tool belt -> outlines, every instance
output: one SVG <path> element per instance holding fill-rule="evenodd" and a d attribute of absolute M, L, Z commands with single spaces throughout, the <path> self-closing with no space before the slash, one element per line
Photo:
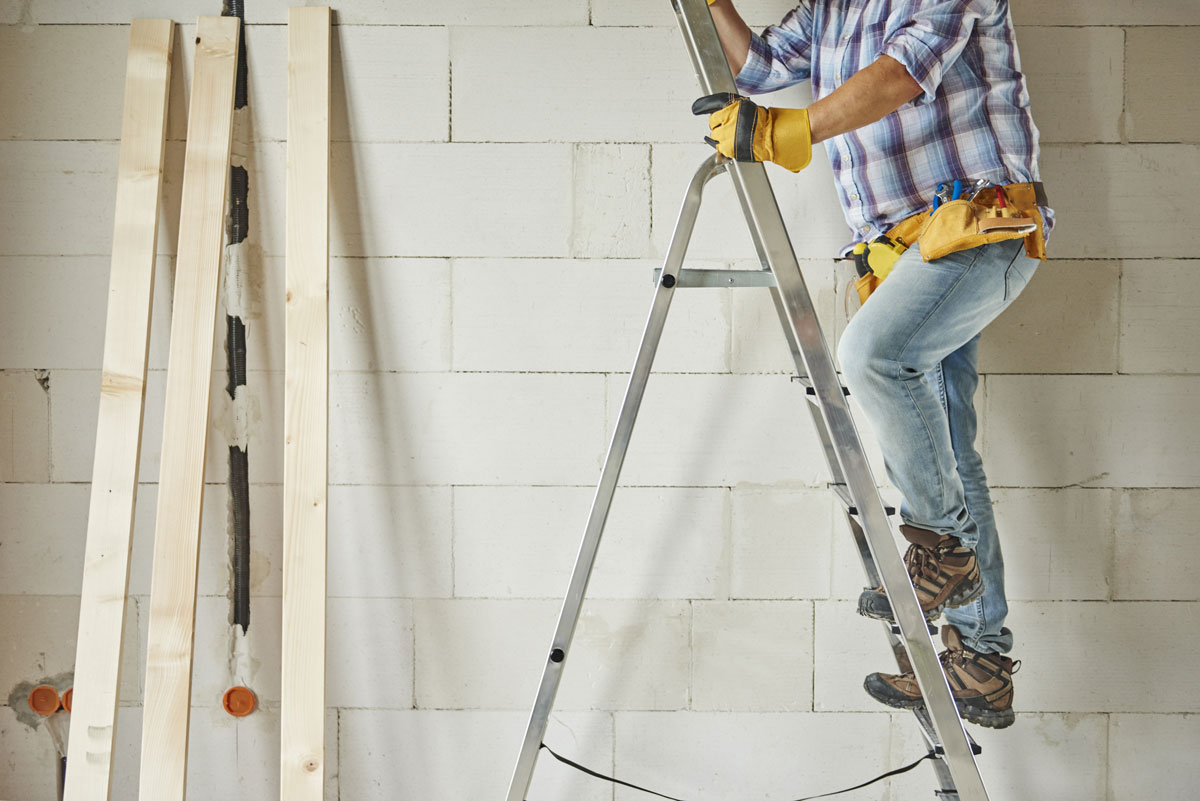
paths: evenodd
<path fill-rule="evenodd" d="M 900 254 L 920 241 L 922 259 L 927 262 L 961 251 L 1000 241 L 1024 238 L 1026 256 L 1042 260 L 1046 259 L 1043 222 L 1038 206 L 1047 204 L 1042 182 L 1022 182 L 998 187 L 992 186 L 981 189 L 970 198 L 952 200 L 908 217 L 871 243 L 859 243 L 854 250 L 854 258 L 859 275 L 854 285 L 862 303 L 890 273 Z"/>

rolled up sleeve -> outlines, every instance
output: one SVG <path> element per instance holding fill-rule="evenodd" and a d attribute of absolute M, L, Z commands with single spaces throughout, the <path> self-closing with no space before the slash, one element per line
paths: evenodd
<path fill-rule="evenodd" d="M 756 94 L 778 90 L 809 79 L 811 73 L 813 20 L 811 0 L 790 11 L 778 25 L 770 26 L 760 34 L 753 34 L 746 63 L 735 79 L 738 90 L 747 94 Z"/>
<path fill-rule="evenodd" d="M 946 71 L 959 57 L 969 41 L 977 20 L 997 12 L 1000 0 L 936 0 L 923 3 L 888 34 L 882 52 L 900 62 L 922 89 L 926 100 L 934 99 Z"/>

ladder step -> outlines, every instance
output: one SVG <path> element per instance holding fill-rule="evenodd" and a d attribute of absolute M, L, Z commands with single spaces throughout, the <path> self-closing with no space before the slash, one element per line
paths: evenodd
<path fill-rule="evenodd" d="M 815 399 L 816 395 L 816 391 L 812 384 L 810 379 L 806 376 L 792 376 L 791 380 L 804 386 L 806 394 L 811 399 Z M 842 390 L 844 395 L 849 397 L 850 393 L 849 388 L 842 384 Z"/>
<path fill-rule="evenodd" d="M 927 625 L 928 631 L 931 637 L 936 636 L 939 631 L 939 627 L 927 621 Z M 891 623 L 890 626 L 891 632 L 898 637 L 902 636 L 902 633 L 897 623 Z"/>
<path fill-rule="evenodd" d="M 849 515 L 856 516 L 859 514 L 858 509 L 851 497 L 848 488 L 845 484 L 837 483 L 829 483 L 829 487 L 841 501 Z M 895 507 L 884 505 L 885 515 L 891 516 L 896 513 Z"/>
<path fill-rule="evenodd" d="M 679 270 L 674 286 L 678 288 L 717 288 L 740 287 L 776 287 L 776 281 L 772 271 L 760 269 L 700 269 L 684 268 Z M 660 281 L 662 270 L 656 267 L 653 272 L 655 285 Z"/>

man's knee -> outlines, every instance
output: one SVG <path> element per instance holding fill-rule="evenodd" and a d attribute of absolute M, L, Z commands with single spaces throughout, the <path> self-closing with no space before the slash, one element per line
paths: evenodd
<path fill-rule="evenodd" d="M 837 348 L 838 360 L 847 384 L 853 390 L 854 386 L 860 386 L 871 378 L 882 376 L 886 369 L 886 359 L 882 358 L 881 344 L 868 326 L 855 324 L 862 318 L 854 317 L 843 333 Z"/>

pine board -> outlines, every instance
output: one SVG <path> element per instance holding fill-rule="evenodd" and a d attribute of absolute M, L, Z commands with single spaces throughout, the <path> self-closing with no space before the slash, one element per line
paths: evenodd
<path fill-rule="evenodd" d="M 321 801 L 324 792 L 325 640 L 328 420 L 328 189 L 330 121 L 330 9 L 326 7 L 292 7 L 288 14 L 288 112 L 286 246 L 284 520 L 281 712 L 281 798 L 287 801 Z"/>
<path fill-rule="evenodd" d="M 155 264 L 174 23 L 163 19 L 138 19 L 131 24 L 127 64 L 98 423 L 85 550 L 65 793 L 65 801 L 107 801 L 110 795 L 132 531 L 137 488 Z"/>
<path fill-rule="evenodd" d="M 232 17 L 200 17 L 196 31 L 196 52 L 185 156 L 165 405 L 150 605 L 139 789 L 140 801 L 183 801 L 185 789 L 198 553 L 218 287 L 223 240 L 231 140 L 239 19 Z"/>

